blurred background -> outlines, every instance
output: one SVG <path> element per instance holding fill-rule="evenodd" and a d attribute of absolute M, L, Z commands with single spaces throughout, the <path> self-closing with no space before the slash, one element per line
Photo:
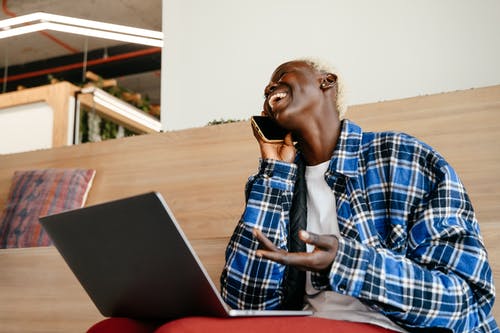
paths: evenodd
<path fill-rule="evenodd" d="M 86 82 L 84 66 L 87 61 L 87 69 L 106 79 L 116 79 L 120 85 L 149 96 L 153 104 L 160 104 L 160 89 L 161 49 L 152 50 L 151 46 L 58 31 L 48 31 L 44 34 L 33 32 L 0 40 L 0 72 L 2 76 L 2 92 L 17 90 L 19 86 L 32 87 L 49 83 L 50 79 L 65 80 L 78 84 Z M 95 1 L 55 0 L 2 0 L 2 9 L 0 13 L 0 20 L 38 12 L 42 12 L 159 31 L 162 30 L 161 0 L 148 0 L 144 1 L 132 0 Z"/>
<path fill-rule="evenodd" d="M 500 1 L 444 0 L 440 1 L 360 0 L 263 0 L 245 1 L 223 0 L 87 0 L 2 0 L 0 22 L 38 12 L 68 16 L 68 24 L 60 30 L 50 29 L 10 36 L 14 25 L 5 24 L 0 27 L 0 127 L 1 139 L 16 138 L 0 147 L 0 153 L 4 153 L 56 146 L 53 132 L 61 126 L 67 133 L 59 144 L 64 145 L 131 135 L 204 126 L 211 123 L 245 120 L 261 111 L 263 90 L 274 68 L 284 61 L 306 56 L 326 59 L 339 68 L 347 84 L 348 104 L 354 105 L 496 85 L 500 84 Z M 34 87 L 54 84 L 68 81 L 77 88 L 71 88 L 67 119 L 57 126 L 50 110 L 34 113 L 23 108 L 13 110 L 25 102 L 9 103 L 4 96 Z M 95 28 L 101 23 L 109 23 L 161 33 L 160 46 L 122 39 L 103 38 L 97 34 L 83 35 L 72 31 L 77 19 L 94 20 L 86 28 Z M 129 112 L 145 120 L 123 121 L 123 112 L 112 109 L 121 102 L 111 99 L 113 105 L 96 102 L 100 90 L 133 106 Z M 38 141 L 18 147 L 14 142 Z M 125 28 L 118 27 L 113 33 L 125 32 Z"/>

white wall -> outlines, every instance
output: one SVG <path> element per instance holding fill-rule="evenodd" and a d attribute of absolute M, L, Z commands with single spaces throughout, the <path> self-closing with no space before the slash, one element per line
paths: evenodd
<path fill-rule="evenodd" d="M 52 147 L 53 129 L 53 110 L 47 103 L 41 102 L 0 109 L 0 131 L 1 135 L 0 146 L 0 154 L 7 154 Z"/>
<path fill-rule="evenodd" d="M 163 0 L 163 27 L 166 43 L 162 61 L 162 115 L 163 127 L 168 130 L 201 126 L 214 119 L 247 119 L 250 115 L 260 113 L 262 102 L 263 89 L 275 67 L 284 61 L 303 56 L 314 56 L 327 59 L 339 67 L 348 85 L 350 105 L 500 84 L 500 0 L 376 0 L 251 0 Z"/>

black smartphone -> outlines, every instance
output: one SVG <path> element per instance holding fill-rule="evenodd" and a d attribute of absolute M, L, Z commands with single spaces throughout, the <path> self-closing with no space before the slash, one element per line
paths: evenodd
<path fill-rule="evenodd" d="M 276 123 L 271 117 L 263 116 L 252 116 L 251 121 L 252 126 L 254 127 L 259 135 L 265 142 L 276 143 L 283 142 L 285 137 L 289 132 L 289 131 L 283 128 Z"/>

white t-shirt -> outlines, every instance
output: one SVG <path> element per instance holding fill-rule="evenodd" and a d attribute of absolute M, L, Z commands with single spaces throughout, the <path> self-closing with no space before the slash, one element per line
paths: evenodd
<path fill-rule="evenodd" d="M 394 323 L 385 316 L 363 304 L 356 298 L 331 291 L 320 291 L 313 288 L 311 281 L 311 276 L 310 272 L 306 272 L 306 309 L 314 311 L 314 316 L 340 320 L 369 323 L 397 331 L 402 332 L 407 332 Z M 307 166 L 305 172 L 305 176 L 307 187 L 307 230 L 319 234 L 325 234 L 340 235 L 336 210 L 336 202 L 334 193 L 325 181 L 324 177 L 329 165 L 330 161 L 325 162 L 314 166 Z M 307 251 L 312 252 L 313 246 L 307 245 Z"/>

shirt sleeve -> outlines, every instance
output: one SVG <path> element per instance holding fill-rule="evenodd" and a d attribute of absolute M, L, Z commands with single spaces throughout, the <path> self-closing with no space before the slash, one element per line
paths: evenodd
<path fill-rule="evenodd" d="M 485 332 L 496 331 L 496 324 L 490 313 L 493 305 L 495 292 L 491 268 L 487 260 L 487 254 L 479 230 L 470 201 L 463 186 L 452 168 L 442 164 L 435 188 L 421 203 L 413 214 L 412 221 L 408 221 L 408 241 L 406 253 L 396 253 L 387 249 L 370 247 L 351 239 L 339 238 L 339 248 L 330 273 L 330 283 L 333 291 L 357 297 L 411 331 L 417 328 L 445 327 L 455 332 Z"/>
<path fill-rule="evenodd" d="M 295 179 L 297 171 L 297 165 L 274 160 L 265 159 L 260 161 L 258 174 L 250 178 L 246 186 L 247 200 L 244 212 L 231 238 L 226 250 L 226 262 L 221 277 L 221 294 L 226 303 L 233 308 L 242 309 L 275 309 L 279 308 L 283 297 L 282 284 L 285 266 L 274 262 L 256 257 L 255 252 L 260 244 L 253 238 L 252 229 L 257 226 L 275 245 L 282 249 L 287 250 L 287 243 L 289 216 Z"/>

